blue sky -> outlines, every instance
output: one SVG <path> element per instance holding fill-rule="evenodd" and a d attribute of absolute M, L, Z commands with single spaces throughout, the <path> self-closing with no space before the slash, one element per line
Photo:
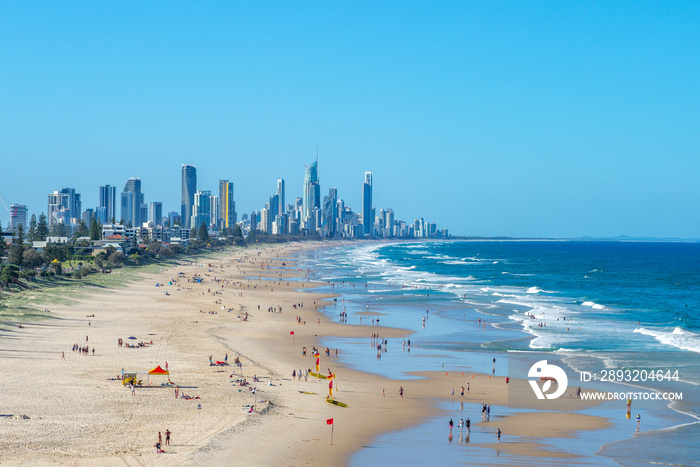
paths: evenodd
<path fill-rule="evenodd" d="M 28 204 L 31 213 L 45 211 L 48 192 L 74 186 L 83 196 L 83 208 L 97 206 L 99 185 L 110 184 L 121 189 L 129 176 L 141 177 L 147 201 L 163 201 L 165 211 L 179 210 L 181 163 L 197 165 L 200 189 L 216 190 L 220 177 L 234 181 L 239 215 L 260 208 L 274 191 L 277 177 L 286 178 L 288 199 L 301 195 L 304 166 L 315 158 L 317 144 L 322 193 L 334 185 L 347 203 L 359 211 L 364 171 L 373 171 L 375 208 L 392 207 L 398 218 L 409 220 L 422 216 L 455 234 L 565 237 L 629 235 L 700 238 L 700 156 L 700 4 L 693 2 L 68 2 L 0 2 L 0 194 L 9 203 Z M 5 226 L 10 215 L 0 207 L 0 219 Z"/>

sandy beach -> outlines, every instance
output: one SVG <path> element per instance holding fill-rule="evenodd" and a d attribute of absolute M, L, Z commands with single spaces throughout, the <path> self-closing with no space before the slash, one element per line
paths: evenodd
<path fill-rule="evenodd" d="M 466 404 L 507 404 L 507 387 L 503 378 L 464 371 L 459 374 L 421 373 L 422 379 L 392 380 L 342 367 L 331 348 L 329 358 L 321 348 L 320 374 L 336 373 L 334 397 L 347 408 L 327 403 L 328 380 L 313 377 L 292 379 L 292 372 L 316 367 L 311 349 L 327 336 L 366 337 L 370 346 L 370 331 L 390 339 L 409 335 L 402 329 L 334 324 L 315 309 L 334 297 L 313 292 L 313 284 L 287 280 L 302 274 L 288 258 L 301 248 L 324 248 L 316 243 L 231 251 L 154 272 L 129 271 L 135 275 L 126 286 L 104 288 L 84 287 L 64 304 L 44 303 L 51 317 L 5 334 L 0 341 L 0 391 L 0 464 L 9 465 L 346 465 L 350 455 L 380 434 L 417 425 L 435 412 L 436 401 L 450 400 L 450 389 L 470 384 L 470 392 L 462 399 Z M 511 415 L 498 424 L 504 434 L 498 448 L 534 457 L 568 457 L 537 442 L 542 439 L 571 437 L 575 431 L 604 429 L 608 424 L 604 418 L 561 412 Z M 143 384 L 132 391 L 119 380 L 123 372 L 138 371 Z M 170 444 L 163 446 L 165 453 L 154 453 L 159 431 L 165 441 L 166 429 L 172 433 Z M 583 401 L 562 399 L 557 409 L 581 408 Z M 169 376 L 147 375 L 148 370 L 167 364 Z M 508 436 L 530 436 L 530 443 L 508 442 Z M 333 445 L 326 419 L 334 418 Z M 210 365 L 210 355 L 213 362 L 226 360 L 227 366 Z M 88 347 L 87 353 L 72 350 L 73 346 Z"/>

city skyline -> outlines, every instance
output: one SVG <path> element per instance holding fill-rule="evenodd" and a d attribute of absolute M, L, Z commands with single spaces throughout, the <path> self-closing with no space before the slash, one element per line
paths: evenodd
<path fill-rule="evenodd" d="M 197 188 L 197 168 L 189 164 L 181 164 L 181 213 L 190 213 L 188 222 L 183 221 L 183 216 L 175 211 L 165 214 L 162 201 L 149 201 L 141 187 L 141 177 L 129 177 L 121 193 L 120 211 L 116 211 L 116 186 L 99 185 L 99 206 L 83 208 L 82 195 L 74 188 L 64 188 L 48 194 L 48 226 L 63 225 L 69 228 L 56 235 L 70 235 L 77 230 L 81 221 L 87 228 L 95 221 L 104 225 L 103 234 L 113 232 L 116 224 L 120 224 L 138 238 L 147 231 L 159 238 L 180 237 L 181 229 L 196 231 L 204 225 L 211 234 L 231 235 L 236 224 L 246 236 L 252 230 L 275 235 L 319 235 L 329 238 L 383 237 L 388 238 L 434 237 L 447 239 L 449 229 L 431 222 L 422 215 L 412 220 L 395 220 L 392 207 L 380 208 L 378 217 L 372 201 L 372 172 L 365 172 L 362 191 L 362 204 L 357 212 L 339 196 L 337 187 L 330 187 L 321 204 L 321 187 L 317 159 L 304 167 L 303 194 L 290 204 L 285 203 L 286 181 L 279 177 L 276 181 L 276 191 L 262 207 L 242 214 L 242 222 L 237 222 L 236 202 L 233 183 L 228 180 L 219 179 L 218 192 Z M 26 206 L 13 204 L 11 221 L 5 230 L 15 230 L 19 223 L 27 229 L 28 213 Z M 42 214 L 30 213 L 39 218 Z M 106 218 L 113 211 L 114 217 Z M 155 235 L 154 228 L 160 228 Z"/>
<path fill-rule="evenodd" d="M 278 5 L 215 4 L 140 5 L 135 12 L 94 3 L 77 9 L 51 2 L 20 2 L 0 6 L 0 55 L 5 66 L 0 78 L 3 169 L 0 193 L 7 204 L 26 205 L 31 213 L 43 211 L 46 194 L 70 186 L 83 195 L 83 206 L 98 207 L 97 186 L 116 185 L 118 198 L 128 177 L 142 178 L 146 202 L 162 201 L 164 212 L 180 211 L 172 202 L 180 197 L 179 164 L 197 165 L 199 187 L 216 192 L 220 178 L 235 183 L 238 213 L 252 212 L 274 189 L 274 179 L 287 179 L 286 198 L 301 191 L 298 165 L 313 160 L 318 144 L 323 186 L 336 186 L 347 203 L 359 209 L 362 193 L 354 183 L 367 170 L 377 179 L 371 194 L 376 207 L 391 206 L 397 217 L 408 219 L 425 214 L 457 235 L 536 237 L 631 236 L 699 238 L 700 224 L 696 200 L 700 198 L 697 122 L 700 118 L 700 93 L 696 85 L 700 70 L 700 5 L 695 3 L 655 4 L 485 4 L 457 2 L 437 5 L 403 3 Z M 7 226 L 10 214 L 2 207 L 0 219 Z"/>

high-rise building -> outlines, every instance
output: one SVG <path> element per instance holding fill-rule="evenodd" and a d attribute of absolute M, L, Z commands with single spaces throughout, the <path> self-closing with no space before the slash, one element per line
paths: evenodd
<path fill-rule="evenodd" d="M 236 223 L 236 216 L 234 196 L 234 184 L 226 180 L 219 180 L 218 212 L 218 221 L 220 230 L 227 229 L 232 229 Z"/>
<path fill-rule="evenodd" d="M 150 220 L 154 225 L 158 226 L 162 225 L 163 218 L 162 207 L 162 202 L 157 201 L 150 203 Z"/>
<path fill-rule="evenodd" d="M 62 223 L 67 225 L 72 224 L 77 224 L 80 218 L 82 212 L 81 207 L 81 199 L 80 194 L 76 193 L 74 188 L 64 188 L 60 191 L 55 191 L 48 196 L 48 217 L 50 225 L 58 223 Z"/>
<path fill-rule="evenodd" d="M 210 200 L 210 216 L 211 226 L 212 230 L 218 230 L 220 224 L 218 220 L 220 218 L 219 207 L 219 197 L 215 195 L 211 195 Z"/>
<path fill-rule="evenodd" d="M 92 208 L 87 208 L 82 214 L 82 221 L 88 228 L 90 227 L 92 222 L 95 217 L 95 212 Z"/>
<path fill-rule="evenodd" d="M 191 228 L 199 229 L 204 222 L 205 227 L 209 228 L 211 221 L 211 192 L 207 190 L 208 191 L 197 191 L 194 196 L 194 203 L 192 209 L 192 217 L 190 222 Z"/>
<path fill-rule="evenodd" d="M 274 195 L 270 197 L 269 205 L 270 215 L 270 221 L 273 222 L 275 218 L 278 214 L 280 210 L 280 197 L 278 193 L 275 193 Z"/>
<path fill-rule="evenodd" d="M 253 231 L 258 230 L 260 229 L 259 224 L 261 215 L 259 211 L 253 211 L 250 216 L 250 230 Z"/>
<path fill-rule="evenodd" d="M 113 219 L 116 220 L 116 187 L 108 185 L 99 187 L 99 205 L 96 211 L 97 217 L 102 224 L 112 223 Z"/>
<path fill-rule="evenodd" d="M 273 214 L 277 215 L 281 215 L 285 214 L 285 207 L 286 209 L 285 200 L 285 181 L 281 178 L 277 178 L 277 193 L 279 200 L 278 211 Z"/>
<path fill-rule="evenodd" d="M 17 231 L 18 227 L 21 225 L 26 233 L 27 227 L 27 217 L 28 211 L 26 205 L 12 204 L 10 206 L 10 220 L 9 229 L 12 231 Z"/>
<path fill-rule="evenodd" d="M 322 227 L 323 235 L 327 237 L 333 237 L 336 235 L 337 227 L 337 188 L 330 188 L 328 196 L 324 196 L 322 208 Z"/>
<path fill-rule="evenodd" d="M 197 190 L 196 167 L 193 165 L 189 165 L 183 164 L 181 180 L 182 184 L 181 199 L 181 218 L 185 229 L 192 229 L 191 221 L 193 212 L 194 198 Z"/>
<path fill-rule="evenodd" d="M 168 213 L 168 219 L 169 227 L 172 227 L 177 225 L 180 226 L 181 224 L 181 217 L 180 213 L 173 211 L 172 211 Z"/>
<path fill-rule="evenodd" d="M 305 173 L 303 197 L 302 221 L 306 222 L 313 214 L 313 208 L 320 208 L 320 185 L 318 177 L 318 162 L 315 161 L 305 168 Z"/>
<path fill-rule="evenodd" d="M 372 235 L 373 231 L 374 217 L 372 211 L 372 172 L 365 172 L 365 178 L 363 186 L 363 197 L 362 220 L 365 235 Z"/>
<path fill-rule="evenodd" d="M 270 233 L 270 225 L 271 227 L 270 218 L 270 212 L 269 208 L 263 208 L 260 212 L 260 219 L 258 225 L 258 229 L 264 233 Z"/>
<path fill-rule="evenodd" d="M 55 191 L 48 195 L 48 209 L 47 209 L 49 225 L 54 225 L 58 223 L 65 223 L 65 212 L 62 201 L 63 200 L 63 196 L 59 191 Z"/>
<path fill-rule="evenodd" d="M 121 195 L 121 217 L 128 225 L 129 223 L 134 227 L 140 227 L 145 220 L 147 209 L 143 202 L 143 194 L 141 190 L 141 178 L 130 177 L 127 181 Z"/>

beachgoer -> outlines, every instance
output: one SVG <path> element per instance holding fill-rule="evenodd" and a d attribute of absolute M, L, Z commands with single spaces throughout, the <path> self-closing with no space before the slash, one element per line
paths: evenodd
<path fill-rule="evenodd" d="M 461 386 L 460 395 L 462 399 L 464 397 L 464 393 L 465 389 L 466 388 L 462 387 Z"/>
<path fill-rule="evenodd" d="M 453 424 L 454 424 L 452 419 L 450 419 L 449 422 L 449 429 L 451 435 L 452 433 Z"/>
<path fill-rule="evenodd" d="M 500 443 L 501 436 L 501 432 L 500 427 L 497 431 L 497 435 L 498 443 Z"/>
<path fill-rule="evenodd" d="M 400 387 L 399 392 L 400 398 L 403 398 L 404 391 L 403 387 Z"/>
<path fill-rule="evenodd" d="M 65 354 L 63 350 L 62 353 L 62 359 L 65 360 Z"/>
<path fill-rule="evenodd" d="M 468 433 L 470 433 L 470 427 L 471 423 L 469 418 L 468 417 L 465 423 L 467 432 Z"/>
<path fill-rule="evenodd" d="M 171 433 L 168 428 L 167 430 L 166 428 L 165 437 L 165 444 L 169 446 L 170 444 Z"/>
<path fill-rule="evenodd" d="M 641 418 L 639 412 L 636 417 L 637 423 L 637 427 L 636 431 L 639 432 L 640 430 L 640 420 Z"/>

